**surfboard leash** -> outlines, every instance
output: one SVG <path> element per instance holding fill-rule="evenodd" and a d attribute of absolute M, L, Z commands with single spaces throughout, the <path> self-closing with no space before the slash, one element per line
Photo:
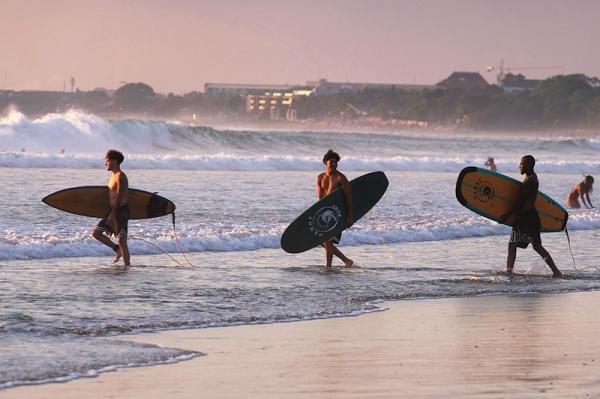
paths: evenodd
<path fill-rule="evenodd" d="M 172 260 L 180 267 L 187 267 L 180 262 L 166 251 L 156 244 L 148 240 L 138 237 L 132 236 L 129 238 L 136 240 L 142 241 L 158 249 L 162 253 L 168 256 Z M 173 211 L 172 215 L 173 231 L 178 247 L 188 264 L 193 267 L 194 265 L 190 262 L 182 248 L 180 244 L 176 233 L 175 224 L 175 214 Z"/>
<path fill-rule="evenodd" d="M 572 250 L 570 237 L 568 232 L 568 228 L 565 228 L 566 238 L 567 236 L 569 250 L 572 257 L 573 262 L 573 266 L 576 271 L 577 269 L 575 262 L 574 256 Z"/>
<path fill-rule="evenodd" d="M 390 249 L 385 241 L 382 232 L 381 234 L 382 227 L 381 229 L 382 223 L 380 223 L 379 212 L 377 209 L 374 209 L 373 214 L 376 224 L 376 225 L 375 229 L 383 246 L 387 256 L 390 261 L 397 261 L 395 253 L 396 252 L 392 249 Z M 392 251 L 393 255 L 391 253 L 390 255 L 390 250 Z"/>
<path fill-rule="evenodd" d="M 186 266 L 182 264 L 176 259 L 156 244 L 148 240 L 141 238 L 133 236 L 129 237 L 134 240 L 139 240 L 151 245 L 156 248 L 162 253 L 166 255 L 174 261 L 178 266 L 182 267 L 186 267 Z"/>
<path fill-rule="evenodd" d="M 177 244 L 180 251 L 184 258 L 190 266 L 194 266 L 189 260 L 185 252 L 181 246 L 176 232 L 175 219 L 176 221 L 175 212 L 173 212 L 172 215 L 173 233 Z"/>
<path fill-rule="evenodd" d="M 589 269 L 594 269 L 600 272 L 600 268 L 593 266 L 589 266 L 581 269 L 577 269 L 575 262 L 574 256 L 571 247 L 571 243 L 568 231 L 568 229 L 565 229 L 566 234 L 568 242 L 569 248 L 573 261 L 573 268 L 577 271 L 583 271 Z"/>

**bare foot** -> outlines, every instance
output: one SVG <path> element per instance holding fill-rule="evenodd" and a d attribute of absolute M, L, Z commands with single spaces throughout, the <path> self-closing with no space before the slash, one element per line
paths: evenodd
<path fill-rule="evenodd" d="M 556 278 L 562 278 L 563 276 L 563 274 L 559 271 L 557 271 L 553 273 L 553 277 Z"/>
<path fill-rule="evenodd" d="M 354 265 L 354 261 L 350 259 L 346 262 L 345 263 L 345 267 L 352 267 Z"/>
<path fill-rule="evenodd" d="M 122 256 L 122 252 L 120 248 L 119 247 L 116 251 L 116 255 L 113 261 L 113 263 L 117 263 L 120 259 Z"/>
<path fill-rule="evenodd" d="M 513 274 L 513 268 L 507 268 L 506 274 L 507 273 L 509 275 Z"/>

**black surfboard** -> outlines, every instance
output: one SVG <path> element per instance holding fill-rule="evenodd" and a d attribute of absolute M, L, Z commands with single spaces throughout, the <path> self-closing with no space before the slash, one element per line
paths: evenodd
<path fill-rule="evenodd" d="M 346 220 L 347 216 L 345 196 L 341 188 L 337 188 L 310 207 L 288 226 L 281 238 L 281 246 L 287 253 L 298 253 L 306 251 L 319 245 L 323 242 L 335 236 L 346 228 Z M 383 172 L 379 171 L 366 174 L 350 181 L 352 190 L 354 221 L 358 221 L 382 198 L 389 184 L 388 180 Z"/>

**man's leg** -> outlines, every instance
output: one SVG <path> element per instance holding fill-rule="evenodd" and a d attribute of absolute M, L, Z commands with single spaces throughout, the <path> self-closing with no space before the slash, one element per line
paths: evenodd
<path fill-rule="evenodd" d="M 508 246 L 507 267 L 507 273 L 510 274 L 513 272 L 513 268 L 515 263 L 517 250 L 517 243 L 515 242 L 509 242 Z"/>
<path fill-rule="evenodd" d="M 326 267 L 332 267 L 332 262 L 334 250 L 333 244 L 329 241 L 323 242 L 323 246 L 325 250 L 326 260 Z"/>
<path fill-rule="evenodd" d="M 130 266 L 130 254 L 128 249 L 127 236 L 126 234 L 121 234 L 119 237 L 119 250 L 121 253 L 125 266 Z"/>
<path fill-rule="evenodd" d="M 332 244 L 331 243 L 332 250 L 332 254 L 336 256 L 341 260 L 343 261 L 346 267 L 350 267 L 352 266 L 354 262 L 343 254 L 339 249 Z"/>
<path fill-rule="evenodd" d="M 111 239 L 104 234 L 103 235 L 103 231 L 97 228 L 95 228 L 92 232 L 93 237 L 105 245 L 109 247 L 114 250 L 116 245 L 110 240 Z"/>
<path fill-rule="evenodd" d="M 541 244 L 542 243 L 537 243 L 533 245 L 533 249 L 541 256 L 551 269 L 554 277 L 562 277 L 562 274 L 559 269 L 558 269 L 551 256 L 548 252 Z"/>

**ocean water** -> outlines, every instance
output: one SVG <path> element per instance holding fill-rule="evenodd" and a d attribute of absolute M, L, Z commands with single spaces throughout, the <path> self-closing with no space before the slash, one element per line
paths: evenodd
<path fill-rule="evenodd" d="M 126 342 L 127 334 L 161 330 L 278 322 L 353 315 L 380 310 L 382 301 L 465 296 L 600 290 L 599 254 L 595 248 L 600 237 L 600 211 L 586 209 L 570 211 L 569 227 L 573 259 L 564 233 L 543 234 L 544 243 L 567 278 L 555 281 L 541 259 L 531 249 L 519 251 L 516 268 L 520 274 L 510 278 L 503 274 L 509 229 L 470 212 L 455 201 L 454 188 L 458 172 L 467 165 L 482 165 L 488 156 L 494 156 L 500 171 L 516 177 L 519 157 L 530 152 L 537 158 L 541 190 L 561 202 L 583 174 L 599 174 L 600 135 L 586 138 L 471 134 L 456 135 L 427 132 L 364 133 L 244 131 L 219 130 L 164 121 L 110 121 L 76 111 L 30 120 L 15 111 L 0 119 L 0 177 L 4 188 L 0 194 L 0 320 L 0 388 L 93 376 L 116 368 L 179 361 L 203 354 Z M 340 249 L 357 262 L 359 268 L 326 270 L 321 248 L 292 256 L 279 249 L 279 239 L 286 226 L 315 200 L 315 177 L 322 169 L 321 156 L 331 147 L 343 155 L 339 167 L 351 179 L 369 171 L 384 170 L 390 182 L 389 190 L 374 210 L 344 233 Z M 129 222 L 133 268 L 126 270 L 112 265 L 112 253 L 89 235 L 97 220 L 63 213 L 40 202 L 45 195 L 65 187 L 105 184 L 110 174 L 103 169 L 103 155 L 108 148 L 118 148 L 127 155 L 123 166 L 132 187 L 160 193 L 177 204 L 175 232 L 170 217 Z M 107 338 L 119 334 L 124 342 Z"/>

